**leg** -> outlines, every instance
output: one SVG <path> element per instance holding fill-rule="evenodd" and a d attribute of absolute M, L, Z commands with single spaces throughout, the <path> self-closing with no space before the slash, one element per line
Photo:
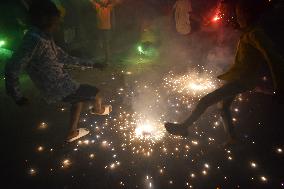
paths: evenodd
<path fill-rule="evenodd" d="M 205 96 L 201 99 L 194 110 L 189 118 L 188 117 L 184 123 L 184 124 L 188 126 L 192 125 L 205 111 L 207 108 L 216 103 L 224 99 L 234 98 L 236 95 L 245 91 L 248 90 L 247 88 L 242 86 L 237 83 L 229 83 L 227 84 L 226 84 L 220 88 Z"/>
<path fill-rule="evenodd" d="M 70 124 L 69 133 L 67 139 L 70 139 L 77 136 L 79 133 L 77 131 L 78 124 L 82 108 L 83 104 L 83 102 L 79 102 L 72 104 L 70 112 Z"/>
<path fill-rule="evenodd" d="M 98 93 L 95 98 L 91 103 L 92 103 L 92 108 L 93 106 L 92 111 L 100 113 L 102 110 L 102 98 L 100 94 L 101 93 Z"/>
<path fill-rule="evenodd" d="M 110 32 L 109 34 L 110 31 L 108 30 L 104 30 L 103 33 L 103 47 L 105 59 L 105 62 L 108 63 L 110 54 L 110 47 L 109 42 L 110 44 L 110 38 L 109 40 L 110 36 Z"/>
<path fill-rule="evenodd" d="M 205 96 L 200 100 L 190 116 L 181 124 L 178 124 L 166 123 L 165 126 L 168 132 L 172 134 L 183 135 L 184 137 L 187 133 L 187 128 L 193 124 L 205 111 L 208 107 L 224 99 L 232 98 L 238 94 L 248 90 L 248 88 L 235 82 L 231 82 L 224 85 L 220 88 Z"/>
<path fill-rule="evenodd" d="M 234 97 L 230 97 L 222 101 L 222 107 L 221 114 L 223 122 L 225 132 L 227 133 L 231 141 L 232 140 L 236 138 L 233 126 L 232 117 L 230 108 L 232 103 L 234 99 Z"/>

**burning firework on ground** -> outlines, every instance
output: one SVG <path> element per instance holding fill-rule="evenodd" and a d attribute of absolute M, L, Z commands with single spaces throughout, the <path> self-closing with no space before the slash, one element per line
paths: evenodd
<path fill-rule="evenodd" d="M 185 161 L 189 166 L 184 167 L 183 173 L 187 175 L 183 185 L 190 188 L 194 187 L 193 182 L 205 177 L 209 177 L 216 172 L 220 172 L 225 165 L 234 163 L 235 159 L 234 153 L 230 150 L 226 149 L 221 151 L 226 162 L 213 162 L 202 158 L 206 152 L 206 148 L 217 148 L 220 141 L 216 140 L 216 135 L 212 131 L 220 128 L 219 115 L 214 112 L 206 116 L 206 128 L 210 129 L 209 133 L 199 128 L 194 128 L 189 137 L 185 138 L 177 137 L 167 134 L 164 128 L 164 122 L 169 120 L 178 121 L 176 117 L 185 117 L 188 113 L 201 97 L 209 93 L 217 88 L 219 84 L 213 73 L 203 68 L 201 73 L 195 70 L 190 71 L 182 75 L 177 75 L 170 71 L 162 80 L 162 83 L 155 84 L 146 81 L 140 82 L 132 78 L 133 75 L 126 74 L 130 79 L 124 86 L 117 89 L 116 95 L 109 99 L 111 103 L 116 102 L 114 112 L 109 116 L 101 120 L 94 119 L 87 114 L 82 118 L 82 122 L 89 127 L 91 134 L 84 139 L 74 143 L 74 152 L 83 152 L 87 145 L 89 149 L 101 149 L 101 153 L 88 152 L 85 157 L 90 161 L 95 161 L 103 155 L 106 163 L 101 166 L 110 173 L 119 173 L 123 170 L 127 170 L 127 174 L 129 178 L 125 176 L 117 182 L 118 186 L 130 188 L 133 178 L 144 176 L 142 183 L 134 183 L 138 188 L 146 186 L 146 188 L 154 188 L 157 184 L 157 180 L 163 179 L 168 186 L 174 186 L 178 181 L 173 178 L 171 171 L 173 171 L 168 163 L 169 161 L 174 162 Z M 75 166 L 71 153 L 66 158 L 57 160 L 61 163 L 61 169 L 65 170 Z M 269 178 L 263 172 L 247 179 L 253 179 L 263 184 L 269 182 Z M 251 159 L 246 166 L 255 171 L 259 170 L 259 163 Z M 41 153 L 53 152 L 53 149 L 49 150 L 44 146 L 40 146 L 37 151 Z M 145 164 L 151 167 L 144 170 L 137 169 L 140 164 Z M 278 147 L 274 150 L 277 155 L 282 155 L 282 148 Z M 29 173 L 32 176 L 36 176 L 34 169 L 30 168 Z M 118 99 L 121 97 L 125 98 L 123 106 Z M 223 179 L 227 181 L 231 178 L 227 175 L 223 175 Z M 239 108 L 235 108 L 235 112 L 239 113 Z M 52 168 L 52 173 L 57 168 Z M 42 122 L 41 126 L 46 124 Z M 40 172 L 39 168 L 36 172 Z M 112 80 L 115 80 L 115 75 Z"/>

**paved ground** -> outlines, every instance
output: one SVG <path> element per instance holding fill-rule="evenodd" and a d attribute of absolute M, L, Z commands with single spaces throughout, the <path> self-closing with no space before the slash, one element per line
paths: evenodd
<path fill-rule="evenodd" d="M 5 95 L 4 80 L 0 81 L 0 109 L 2 136 L 1 161 L 4 165 L 2 181 L 7 182 L 9 188 L 97 188 L 101 189 L 108 188 L 198 188 L 284 188 L 283 159 L 284 152 L 283 129 L 283 107 L 271 96 L 253 93 L 247 93 L 242 96 L 243 101 L 234 103 L 236 122 L 236 127 L 240 140 L 238 144 L 228 149 L 222 146 L 225 136 L 221 125 L 214 127 L 214 123 L 220 119 L 215 106 L 208 111 L 197 124 L 198 128 L 198 134 L 193 133 L 188 139 L 175 139 L 164 133 L 161 141 L 154 144 L 137 140 L 129 141 L 131 127 L 121 129 L 120 125 L 127 125 L 125 121 L 118 123 L 120 115 L 124 116 L 128 113 L 133 114 L 137 106 L 147 109 L 150 101 L 156 98 L 155 91 L 165 98 L 165 103 L 156 103 L 154 107 L 160 110 L 167 110 L 166 116 L 172 117 L 176 108 L 184 117 L 188 112 L 183 104 L 179 107 L 171 107 L 168 99 L 173 100 L 173 96 L 163 92 L 163 79 L 171 69 L 177 75 L 191 72 L 185 67 L 196 67 L 196 63 L 191 61 L 185 61 L 188 57 L 187 52 L 175 49 L 163 48 L 159 59 L 143 64 L 135 64 L 140 60 L 136 55 L 119 58 L 115 57 L 111 66 L 104 71 L 73 69 L 69 69 L 72 76 L 81 83 L 87 83 L 98 86 L 103 91 L 107 102 L 111 102 L 115 111 L 108 117 L 94 117 L 87 114 L 87 109 L 83 112 L 80 126 L 85 126 L 91 130 L 91 134 L 83 139 L 81 143 L 65 144 L 64 140 L 67 130 L 69 105 L 57 103 L 48 106 L 42 99 L 39 93 L 34 87 L 28 77 L 23 76 L 21 80 L 23 91 L 30 100 L 30 105 L 23 107 L 17 107 L 10 98 Z M 47 124 L 46 129 L 39 129 L 42 122 Z M 145 152 L 150 149 L 154 150 L 149 155 Z M 168 52 L 173 53 L 167 56 Z"/>

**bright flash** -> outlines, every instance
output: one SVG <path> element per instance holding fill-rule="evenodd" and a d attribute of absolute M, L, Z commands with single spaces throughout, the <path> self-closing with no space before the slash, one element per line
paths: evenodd
<path fill-rule="evenodd" d="M 161 140 L 159 139 L 163 138 L 164 134 L 162 126 L 161 126 L 157 124 L 152 123 L 149 121 L 147 121 L 143 123 L 138 123 L 136 128 L 135 129 L 135 137 L 139 138 L 140 139 L 146 139 Z"/>
<path fill-rule="evenodd" d="M 170 89 L 174 92 L 185 96 L 182 97 L 187 100 L 189 96 L 193 98 L 200 98 L 205 95 L 211 92 L 215 89 L 217 88 L 217 80 L 213 78 L 213 76 L 209 71 L 204 68 L 203 69 L 203 73 L 201 73 L 197 71 L 193 71 L 185 75 L 179 76 L 175 76 L 174 74 L 170 72 L 170 75 L 164 78 L 164 87 Z"/>
<path fill-rule="evenodd" d="M 6 44 L 7 43 L 3 40 L 0 40 L 0 48 Z"/>

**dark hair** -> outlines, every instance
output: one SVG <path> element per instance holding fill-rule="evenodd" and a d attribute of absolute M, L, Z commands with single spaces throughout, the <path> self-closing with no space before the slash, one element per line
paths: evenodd
<path fill-rule="evenodd" d="M 50 26 L 52 21 L 52 18 L 56 17 L 60 17 L 60 12 L 57 8 L 55 4 L 49 0 L 33 0 L 29 9 L 30 23 L 33 25 L 38 27 L 42 29 Z"/>

